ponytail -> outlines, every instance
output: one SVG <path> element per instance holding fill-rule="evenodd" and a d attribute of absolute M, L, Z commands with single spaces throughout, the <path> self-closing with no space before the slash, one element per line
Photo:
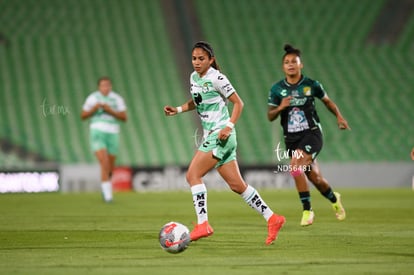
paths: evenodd
<path fill-rule="evenodd" d="M 217 62 L 216 61 L 215 57 L 214 56 L 214 60 L 212 64 L 211 65 L 214 69 L 219 70 L 220 70 L 220 68 Z"/>

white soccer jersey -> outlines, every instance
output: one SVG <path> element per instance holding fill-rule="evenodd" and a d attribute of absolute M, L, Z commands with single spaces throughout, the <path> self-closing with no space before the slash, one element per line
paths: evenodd
<path fill-rule="evenodd" d="M 201 120 L 202 126 L 204 130 L 204 137 L 209 132 L 224 128 L 230 118 L 227 106 L 227 98 L 231 96 L 235 91 L 232 85 L 224 74 L 217 70 L 211 67 L 204 76 L 200 78 L 199 74 L 196 72 L 192 73 L 190 78 L 191 88 L 190 92 L 195 103 L 197 112 Z"/>
<path fill-rule="evenodd" d="M 122 97 L 115 92 L 111 91 L 106 97 L 100 91 L 96 91 L 89 95 L 86 100 L 83 106 L 83 110 L 89 111 L 98 103 L 105 103 L 109 105 L 113 110 L 120 112 L 126 110 L 126 106 L 124 101 Z M 99 130 L 103 132 L 116 134 L 120 132 L 119 120 L 113 116 L 105 112 L 101 109 L 100 109 L 92 115 L 90 125 L 90 129 L 94 129 Z"/>

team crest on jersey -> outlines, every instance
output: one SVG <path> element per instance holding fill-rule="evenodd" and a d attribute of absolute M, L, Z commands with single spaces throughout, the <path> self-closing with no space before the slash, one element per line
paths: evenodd
<path fill-rule="evenodd" d="M 202 92 L 205 93 L 206 93 L 210 90 L 209 89 L 208 85 L 209 87 L 208 83 L 204 83 L 202 88 Z"/>
<path fill-rule="evenodd" d="M 307 86 L 303 88 L 303 92 L 305 96 L 311 96 L 311 88 L 308 86 Z"/>

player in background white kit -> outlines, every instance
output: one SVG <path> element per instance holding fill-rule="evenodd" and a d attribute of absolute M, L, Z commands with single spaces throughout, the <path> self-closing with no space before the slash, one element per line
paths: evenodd
<path fill-rule="evenodd" d="M 90 126 L 90 145 L 92 150 L 100 163 L 101 172 L 102 192 L 103 198 L 105 202 L 111 202 L 113 198 L 112 191 L 111 177 L 117 155 L 119 144 L 120 121 L 127 121 L 126 106 L 124 100 L 120 95 L 112 91 L 112 80 L 108 77 L 101 77 L 98 81 L 98 90 L 88 96 L 83 106 L 81 116 L 83 120 L 91 117 Z"/>

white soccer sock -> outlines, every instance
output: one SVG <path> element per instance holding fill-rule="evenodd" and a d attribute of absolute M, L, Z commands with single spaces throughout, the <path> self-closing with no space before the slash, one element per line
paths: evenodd
<path fill-rule="evenodd" d="M 246 203 L 254 209 L 259 213 L 268 221 L 273 214 L 273 212 L 267 205 L 261 197 L 257 190 L 251 186 L 249 184 L 245 191 L 241 194 L 242 198 L 246 201 Z"/>
<path fill-rule="evenodd" d="M 198 224 L 202 224 L 204 222 L 208 220 L 207 207 L 207 190 L 205 184 L 201 183 L 202 184 L 198 184 L 191 187 L 191 191 L 192 193 L 194 206 L 197 216 Z"/>
<path fill-rule="evenodd" d="M 105 201 L 111 201 L 113 197 L 112 194 L 112 185 L 110 181 L 104 181 L 106 182 L 102 182 L 101 186 L 103 195 Z"/>

